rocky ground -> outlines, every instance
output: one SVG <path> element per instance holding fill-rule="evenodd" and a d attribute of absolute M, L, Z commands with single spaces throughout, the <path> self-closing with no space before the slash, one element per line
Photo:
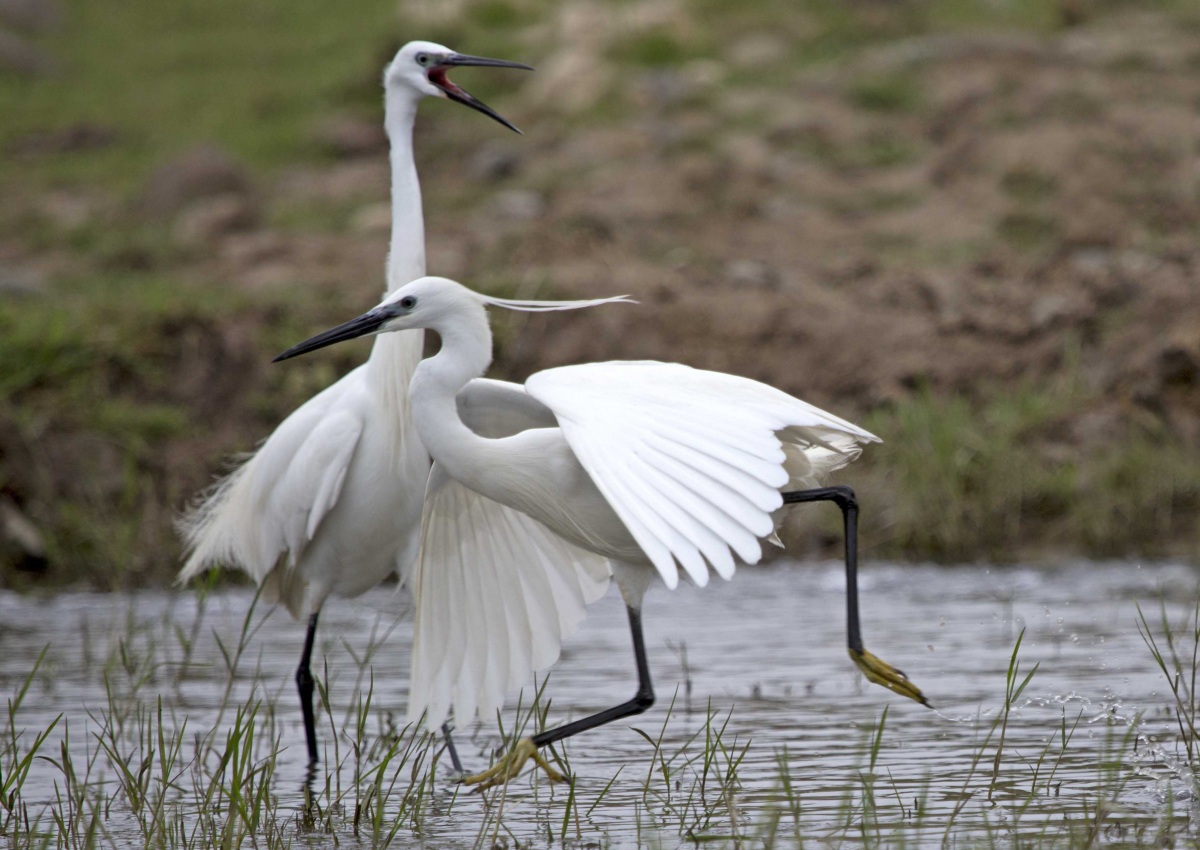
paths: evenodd
<path fill-rule="evenodd" d="M 1159 494 L 1143 539 L 1065 532 L 1054 522 L 1091 486 L 1120 491 L 1123 478 L 1088 476 L 1123 451 L 1131 470 L 1146 467 L 1139 452 L 1192 459 L 1200 445 L 1200 29 L 1165 14 L 1124 10 L 1088 19 L 1053 34 L 937 33 L 893 39 L 814 66 L 791 63 L 785 35 L 760 31 L 738 38 L 721 54 L 620 73 L 603 58 L 625 25 L 576 2 L 543 23 L 542 43 L 567 45 L 538 62 L 540 72 L 501 105 L 528 135 L 511 136 L 428 103 L 417 135 L 428 211 L 429 269 L 485 289 L 569 297 L 630 293 L 641 305 L 560 315 L 499 318 L 499 373 L 518 377 L 542 367 L 592 359 L 657 358 L 748 375 L 879 428 L 886 442 L 863 484 L 886 505 L 913 491 L 898 469 L 944 462 L 905 429 L 914 405 L 965 405 L 979 422 L 992 422 L 1009 398 L 1046 397 L 1035 423 L 1008 433 L 1021 464 L 1074 470 L 1065 508 L 1026 488 L 999 515 L 1003 525 L 1017 512 L 1023 546 L 1115 555 L 1118 551 L 1196 553 L 1200 485 L 1185 462 L 1169 461 L 1182 478 Z M 179 152 L 126 194 L 78 184 L 30 193 L 0 239 L 0 302 L 10 330 L 69 281 L 157 274 L 174 282 L 136 347 L 110 341 L 90 376 L 102 394 L 158 407 L 170 423 L 134 441 L 87 425 L 50 397 L 62 376 L 10 383 L 0 416 L 0 506 L 11 564 L 69 561 L 80 551 L 84 562 L 127 552 L 137 576 L 169 576 L 175 552 L 169 520 L 233 451 L 250 449 L 291 406 L 362 354 L 355 351 L 288 372 L 267 365 L 264 353 L 370 307 L 381 289 L 388 226 L 386 150 L 376 115 L 332 115 L 312 124 L 311 143 L 321 159 L 260 173 L 217 145 Z M 881 550 L 912 557 L 991 557 L 1005 537 L 942 546 L 903 525 L 929 527 L 930 519 L 886 512 L 873 537 Z M 120 129 L 83 123 L 12 141 L 5 156 L 36 160 L 121 143 Z M 61 510 L 62 499 L 138 516 L 123 540 L 99 546 Z M 1138 482 L 1105 522 L 1138 512 Z M 670 25 L 679 4 L 646 5 Z M 119 221 L 124 237 L 105 240 L 96 231 Z M 998 524 L 984 511 L 975 530 Z M 152 375 L 126 357 L 154 362 Z"/>

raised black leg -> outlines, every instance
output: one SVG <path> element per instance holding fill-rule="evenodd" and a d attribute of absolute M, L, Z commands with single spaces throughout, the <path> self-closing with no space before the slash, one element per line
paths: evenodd
<path fill-rule="evenodd" d="M 847 642 L 850 656 L 868 680 L 916 701 L 928 707 L 932 707 L 919 688 L 912 683 L 903 672 L 878 658 L 864 648 L 861 633 L 857 581 L 857 532 L 858 504 L 853 490 L 846 486 L 833 486 L 783 493 L 783 501 L 789 504 L 822 501 L 833 501 L 842 512 L 844 521 L 846 590 L 847 598 Z"/>
<path fill-rule="evenodd" d="M 313 702 L 314 682 L 311 672 L 310 663 L 319 616 L 319 612 L 311 614 L 308 624 L 304 648 L 299 668 L 296 673 L 296 679 L 304 722 L 310 766 L 317 764 L 319 759 L 316 736 Z"/>
<path fill-rule="evenodd" d="M 846 588 L 847 598 L 848 646 L 851 652 L 861 651 L 863 647 L 859 614 L 857 580 L 857 528 L 858 506 L 853 489 L 844 485 L 783 493 L 784 504 L 821 501 L 832 501 L 840 508 L 844 519 Z"/>
<path fill-rule="evenodd" d="M 626 717 L 642 713 L 654 704 L 654 694 L 646 656 L 640 610 L 627 606 L 627 610 L 630 626 L 638 675 L 638 691 L 631 700 L 592 715 L 535 735 L 531 740 L 536 747 L 541 747 Z"/>

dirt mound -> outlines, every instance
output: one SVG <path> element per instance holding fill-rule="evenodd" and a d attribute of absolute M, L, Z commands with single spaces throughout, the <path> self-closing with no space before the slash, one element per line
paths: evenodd
<path fill-rule="evenodd" d="M 1175 467 L 1136 535 L 1111 535 L 1132 509 L 1108 504 L 1080 508 L 1101 517 L 1065 533 L 1060 522 L 1092 480 L 1117 493 L 1143 463 L 1141 455 L 1103 466 L 1127 436 L 1140 431 L 1147 458 L 1167 442 L 1192 457 L 1200 448 L 1200 83 L 1194 37 L 1162 16 L 1110 15 L 1056 37 L 936 35 L 869 48 L 833 68 L 788 68 L 778 39 L 735 39 L 726 58 L 632 71 L 614 66 L 599 47 L 586 57 L 551 56 L 538 83 L 516 99 L 526 138 L 447 132 L 459 118 L 442 112 L 419 124 L 417 144 L 426 199 L 429 271 L 522 298 L 630 294 L 643 303 L 549 316 L 496 315 L 498 373 L 518 379 L 539 368 L 592 359 L 669 359 L 759 378 L 854 419 L 901 407 L 914 397 L 991 400 L 1013 388 L 1074 387 L 1070 406 L 1047 415 L 1032 435 L 1013 429 L 1014 448 L 1040 465 L 1078 468 L 1070 487 L 1055 479 L 1040 493 L 1017 481 L 1010 500 L 957 525 L 955 547 L 935 540 L 934 520 L 888 494 L 895 555 L 968 557 L 979 529 L 997 528 L 987 551 L 1004 549 L 1016 527 L 1030 544 L 1084 548 L 1096 555 L 1191 534 L 1199 485 Z M 136 526 L 110 549 L 136 552 L 146 575 L 169 576 L 177 555 L 169 522 L 188 495 L 207 484 L 230 451 L 249 449 L 302 399 L 335 376 L 327 360 L 271 372 L 264 364 L 285 343 L 363 311 L 381 293 L 387 238 L 387 166 L 376 132 L 363 125 L 321 125 L 312 132 L 336 160 L 258 176 L 218 149 L 202 148 L 158 170 L 120 218 L 117 201 L 76 198 L 54 222 L 79 242 L 101 216 L 134 233 L 84 250 L 0 243 L 0 260 L 43 274 L 167 273 L 202 300 L 209 281 L 223 281 L 240 291 L 235 317 L 179 309 L 147 330 L 136 360 L 98 366 L 99 382 L 131 409 L 157 403 L 185 413 L 190 429 L 117 410 L 150 437 L 131 445 L 85 428 L 77 414 L 30 423 L 0 405 L 0 497 L 59 545 L 50 554 L 84 549 L 85 534 L 55 506 L 76 500 Z M 1006 460 L 999 454 L 942 495 L 958 510 Z M 584 119 L 585 105 L 607 97 L 606 120 Z M 361 352 L 332 355 L 346 369 Z M 61 209 L 46 196 L 31 208 Z M 747 74 L 766 61 L 773 74 Z"/>

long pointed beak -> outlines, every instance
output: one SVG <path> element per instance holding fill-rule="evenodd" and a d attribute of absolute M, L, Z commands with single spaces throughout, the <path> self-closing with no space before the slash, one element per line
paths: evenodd
<path fill-rule="evenodd" d="M 455 53 L 443 59 L 439 64 L 449 66 L 472 66 L 509 68 L 532 71 L 535 69 L 531 66 L 526 64 L 513 61 L 481 57 L 471 55 Z"/>
<path fill-rule="evenodd" d="M 442 59 L 437 65 L 428 71 L 428 80 L 443 91 L 447 97 L 484 114 L 516 133 L 522 134 L 519 128 L 500 115 L 484 103 L 448 79 L 446 73 L 449 68 L 467 66 L 509 68 L 533 71 L 532 67 L 522 63 L 455 53 Z"/>
<path fill-rule="evenodd" d="M 272 362 L 278 362 L 347 340 L 377 333 L 385 322 L 393 317 L 384 310 L 377 308 L 352 320 L 317 335 L 288 349 L 274 358 Z"/>

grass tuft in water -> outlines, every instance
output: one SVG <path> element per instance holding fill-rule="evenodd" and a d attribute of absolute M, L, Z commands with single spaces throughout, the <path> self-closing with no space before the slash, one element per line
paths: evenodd
<path fill-rule="evenodd" d="M 1138 630 L 1155 663 L 1168 681 L 1174 700 L 1173 711 L 1179 731 L 1179 741 L 1183 748 L 1186 764 L 1195 770 L 1198 751 L 1198 716 L 1197 673 L 1200 668 L 1200 597 L 1198 597 L 1187 621 L 1178 628 L 1172 627 L 1168 618 L 1165 602 L 1160 603 L 1160 617 L 1157 632 L 1152 628 L 1140 606 L 1138 606 Z"/>

